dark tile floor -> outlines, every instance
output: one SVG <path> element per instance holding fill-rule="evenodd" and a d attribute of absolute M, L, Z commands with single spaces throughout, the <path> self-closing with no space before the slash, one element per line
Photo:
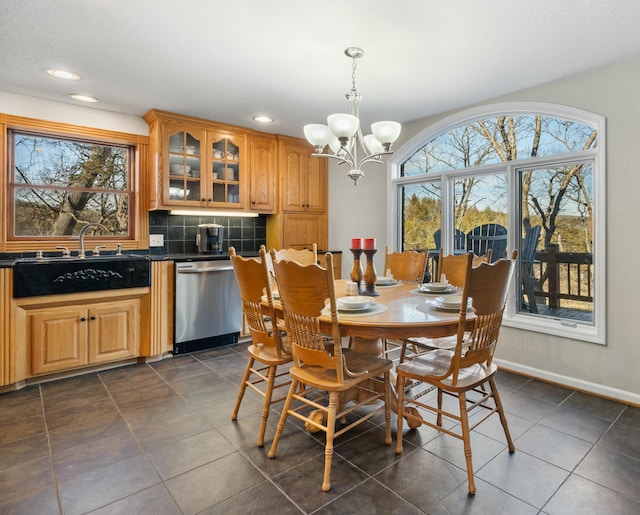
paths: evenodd
<path fill-rule="evenodd" d="M 510 456 L 496 415 L 473 431 L 473 456 L 478 494 L 468 497 L 462 445 L 460 441 L 427 428 L 405 432 L 403 455 L 397 457 L 392 446 L 385 446 L 383 427 L 370 422 L 336 442 L 330 493 L 320 491 L 324 448 L 320 437 L 307 435 L 297 423 L 289 422 L 274 460 L 266 457 L 278 417 L 270 416 L 265 448 L 255 447 L 261 405 L 255 392 L 247 392 L 237 423 L 229 420 L 246 357 L 243 345 L 206 351 L 143 365 L 136 365 L 44 384 L 0 395 L 0 514 L 225 514 L 264 513 L 365 514 L 460 513 L 559 514 L 640 513 L 640 409 L 500 371 L 498 379 L 517 451 Z"/>

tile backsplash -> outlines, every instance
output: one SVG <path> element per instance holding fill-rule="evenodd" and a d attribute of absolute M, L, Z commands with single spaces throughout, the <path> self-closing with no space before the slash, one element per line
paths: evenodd
<path fill-rule="evenodd" d="M 228 252 L 228 248 L 233 245 L 239 253 L 258 252 L 260 245 L 266 244 L 266 216 L 251 217 L 199 216 L 170 215 L 168 211 L 150 211 L 149 216 L 149 234 L 162 234 L 164 238 L 164 247 L 153 247 L 149 249 L 151 254 L 188 254 L 197 253 L 196 238 L 199 224 L 208 223 L 214 223 L 224 226 L 224 233 L 223 252 Z"/>

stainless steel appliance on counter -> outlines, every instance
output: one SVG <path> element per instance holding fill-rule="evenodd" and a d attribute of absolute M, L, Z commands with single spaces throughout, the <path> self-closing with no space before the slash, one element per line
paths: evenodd
<path fill-rule="evenodd" d="M 242 324 L 242 308 L 240 296 L 231 261 L 225 259 L 184 262 L 176 262 L 175 287 L 175 330 L 173 354 L 180 354 L 238 342 L 239 335 Z"/>
<path fill-rule="evenodd" d="M 223 252 L 224 232 L 224 226 L 217 224 L 200 224 L 198 226 L 199 230 L 196 236 L 196 244 L 198 248 L 198 252 L 201 254 L 213 253 L 211 254 L 219 254 Z"/>

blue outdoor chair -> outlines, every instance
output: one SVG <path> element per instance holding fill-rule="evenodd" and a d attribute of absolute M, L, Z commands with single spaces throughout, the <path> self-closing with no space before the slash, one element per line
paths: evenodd
<path fill-rule="evenodd" d="M 506 257 L 507 241 L 507 229 L 503 226 L 498 224 L 490 223 L 478 226 L 467 233 L 466 237 L 467 243 L 466 250 L 471 251 L 478 256 L 486 255 L 487 249 L 492 249 L 491 263 Z"/>

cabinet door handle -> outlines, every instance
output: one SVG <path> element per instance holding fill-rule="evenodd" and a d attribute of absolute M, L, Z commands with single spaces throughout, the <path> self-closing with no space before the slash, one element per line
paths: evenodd
<path fill-rule="evenodd" d="M 96 320 L 96 316 L 92 316 L 91 315 L 90 320 Z"/>
<path fill-rule="evenodd" d="M 82 317 L 81 316 L 80 321 L 85 322 L 87 320 L 86 317 Z"/>

